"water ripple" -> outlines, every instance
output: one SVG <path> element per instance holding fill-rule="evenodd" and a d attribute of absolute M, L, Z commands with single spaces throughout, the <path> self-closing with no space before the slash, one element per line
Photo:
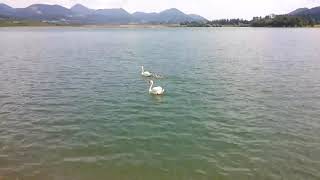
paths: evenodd
<path fill-rule="evenodd" d="M 4 43 L 0 44 L 0 178 L 17 179 L 276 179 L 319 179 L 320 146 L 319 119 L 320 96 L 319 51 L 315 51 L 319 41 L 319 32 L 312 29 L 253 29 L 249 28 L 175 29 L 83 29 L 65 28 L 41 29 L 18 28 L 13 30 L 0 29 L 0 34 Z M 164 97 L 152 96 L 148 95 L 148 79 L 140 77 L 140 65 L 151 71 L 165 75 L 165 79 L 155 79 L 155 83 L 167 89 Z"/>

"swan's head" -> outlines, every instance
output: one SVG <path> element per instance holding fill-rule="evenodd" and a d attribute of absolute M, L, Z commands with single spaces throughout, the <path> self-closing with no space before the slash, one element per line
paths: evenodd
<path fill-rule="evenodd" d="M 154 83 L 153 80 L 149 80 L 149 84 L 153 84 Z"/>

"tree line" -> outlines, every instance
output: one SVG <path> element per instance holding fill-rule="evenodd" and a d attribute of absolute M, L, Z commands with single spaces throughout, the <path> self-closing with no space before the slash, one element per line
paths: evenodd
<path fill-rule="evenodd" d="M 267 16 L 263 18 L 259 17 L 255 17 L 251 22 L 251 26 L 256 27 L 300 27 L 313 26 L 317 23 L 312 19 L 307 17 L 298 16 L 282 15 L 278 15 L 274 17 Z"/>
<path fill-rule="evenodd" d="M 255 17 L 251 20 L 237 19 L 223 19 L 204 22 L 185 22 L 180 24 L 181 26 L 192 27 L 217 27 L 228 26 L 249 27 L 300 27 L 313 26 L 318 23 L 317 20 L 307 16 L 302 16 L 280 15 L 268 15 L 270 16 L 260 17 Z"/>

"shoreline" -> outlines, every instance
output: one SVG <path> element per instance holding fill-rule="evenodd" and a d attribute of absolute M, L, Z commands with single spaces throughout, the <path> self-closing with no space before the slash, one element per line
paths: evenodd
<path fill-rule="evenodd" d="M 66 28 L 112 28 L 119 29 L 136 28 L 151 28 L 149 29 L 156 28 L 168 28 L 183 27 L 179 24 L 57 24 L 44 22 L 34 21 L 1 21 L 0 19 L 0 28 L 7 28 L 26 27 L 54 27 L 61 28 L 59 27 Z"/>
<path fill-rule="evenodd" d="M 184 26 L 179 24 L 101 24 L 91 25 L 85 24 L 87 25 L 77 24 L 53 24 L 41 22 L 22 22 L 24 21 L 18 22 L 11 22 L 3 21 L 1 25 L 1 20 L 0 22 L 0 28 L 26 28 L 30 27 L 45 28 L 89 28 L 116 29 L 132 29 L 139 28 L 143 29 L 168 28 L 298 28 L 296 29 L 303 28 L 320 28 L 320 24 L 312 27 L 311 26 L 299 27 L 272 27 L 268 26 L 264 27 L 244 26 L 233 26 L 227 25 L 229 26 L 209 27 Z"/>

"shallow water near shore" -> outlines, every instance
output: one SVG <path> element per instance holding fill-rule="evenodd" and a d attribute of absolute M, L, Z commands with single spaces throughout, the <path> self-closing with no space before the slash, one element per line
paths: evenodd
<path fill-rule="evenodd" d="M 320 178 L 320 34 L 319 29 L 303 28 L 276 29 L 268 28 L 161 28 L 157 29 L 51 28 L 0 28 L 0 177 L 11 179 L 125 179 L 132 180 L 175 179 L 241 179 L 304 179 L 315 180 Z M 162 96 L 152 96 L 148 94 L 148 79 L 140 77 L 141 64 L 147 70 L 163 75 L 164 79 L 155 79 L 155 84 L 165 88 L 166 94 Z"/>

